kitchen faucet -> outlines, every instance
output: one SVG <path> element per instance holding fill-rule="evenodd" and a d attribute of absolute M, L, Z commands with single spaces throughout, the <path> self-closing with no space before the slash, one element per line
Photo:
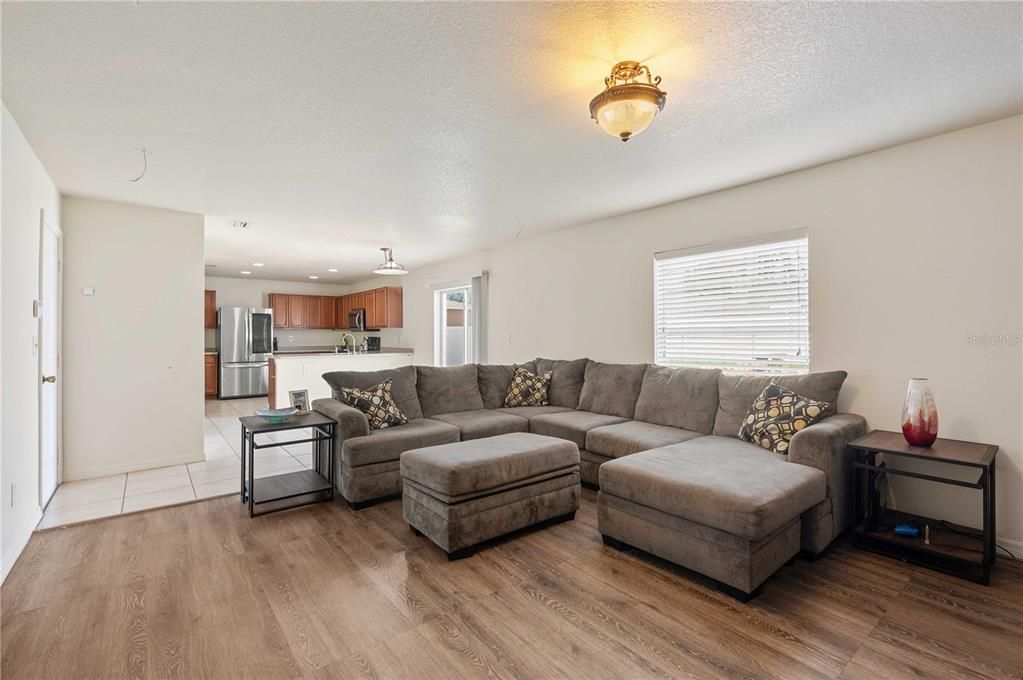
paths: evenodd
<path fill-rule="evenodd" d="M 345 345 L 345 339 L 349 337 L 352 338 L 351 349 L 343 351 L 345 353 L 349 353 L 353 354 L 357 353 L 356 348 L 356 339 L 354 335 L 350 333 L 344 333 L 341 338 L 341 345 Z"/>

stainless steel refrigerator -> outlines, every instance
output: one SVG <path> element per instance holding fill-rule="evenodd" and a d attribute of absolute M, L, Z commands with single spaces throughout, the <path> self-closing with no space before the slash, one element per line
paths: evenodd
<path fill-rule="evenodd" d="M 268 395 L 269 371 L 269 360 L 272 355 L 273 331 L 272 309 L 224 307 L 217 310 L 217 349 L 219 353 L 219 368 L 218 399 L 263 396 Z"/>

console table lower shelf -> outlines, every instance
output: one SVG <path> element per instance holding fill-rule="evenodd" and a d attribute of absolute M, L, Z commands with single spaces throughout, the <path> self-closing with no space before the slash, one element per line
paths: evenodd
<path fill-rule="evenodd" d="M 855 546 L 980 583 L 987 583 L 989 565 L 985 564 L 985 540 L 983 532 L 975 529 L 904 512 L 885 510 L 879 517 L 877 527 L 872 529 L 868 521 L 861 522 L 855 529 Z M 930 528 L 928 534 L 917 537 L 900 536 L 894 532 L 894 526 L 900 523 L 909 523 Z"/>

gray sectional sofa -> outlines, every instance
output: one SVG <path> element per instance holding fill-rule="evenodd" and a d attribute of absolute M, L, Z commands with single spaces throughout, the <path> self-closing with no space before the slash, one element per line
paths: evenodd
<path fill-rule="evenodd" d="M 728 457 L 734 461 L 727 498 L 742 498 L 744 468 L 751 477 L 802 478 L 804 469 L 777 465 L 796 463 L 818 471 L 792 489 L 806 489 L 813 506 L 797 510 L 801 516 L 794 527 L 747 527 L 751 550 L 784 529 L 786 541 L 798 540 L 804 552 L 819 553 L 852 522 L 852 466 L 845 444 L 867 430 L 863 417 L 838 413 L 794 435 L 786 455 L 775 454 L 737 439 L 740 423 L 759 392 L 773 380 L 807 397 L 835 404 L 846 375 L 843 371 L 793 376 L 728 375 L 712 369 L 677 369 L 645 364 L 608 364 L 582 359 L 568 361 L 539 358 L 524 365 L 533 372 L 553 371 L 548 406 L 504 408 L 503 403 L 515 369 L 512 365 L 412 366 L 373 372 L 346 371 L 323 374 L 336 398 L 315 400 L 314 408 L 338 421 L 338 491 L 353 507 L 401 494 L 400 457 L 403 451 L 515 432 L 529 432 L 572 441 L 579 447 L 582 482 L 595 486 L 601 483 L 600 467 L 605 463 L 643 452 L 648 465 L 680 466 L 672 474 L 685 476 L 684 467 Z M 390 377 L 394 399 L 412 421 L 406 425 L 371 431 L 363 413 L 337 399 L 341 387 L 369 388 Z M 767 464 L 766 472 L 755 463 Z"/>

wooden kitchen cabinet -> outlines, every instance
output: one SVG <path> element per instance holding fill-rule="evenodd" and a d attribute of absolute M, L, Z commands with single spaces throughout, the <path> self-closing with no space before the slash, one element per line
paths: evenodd
<path fill-rule="evenodd" d="M 305 296 L 299 295 L 288 295 L 288 323 L 287 328 L 307 328 L 306 304 Z"/>
<path fill-rule="evenodd" d="M 330 296 L 320 296 L 320 316 L 319 327 L 330 330 L 338 328 L 337 319 L 337 311 L 334 297 Z"/>
<path fill-rule="evenodd" d="M 275 359 L 271 356 L 268 362 L 268 407 L 271 409 L 276 409 L 276 364 Z"/>
<path fill-rule="evenodd" d="M 289 328 L 289 307 L 288 300 L 289 296 L 281 294 L 269 294 L 269 305 L 272 310 L 274 328 Z"/>
<path fill-rule="evenodd" d="M 218 392 L 218 356 L 214 354 L 205 354 L 204 371 L 205 397 L 216 397 Z"/>
<path fill-rule="evenodd" d="M 363 293 L 364 297 L 365 311 L 365 325 L 367 329 L 378 329 L 382 327 L 383 318 L 380 314 L 380 308 L 377 303 L 378 295 L 383 289 L 374 289 Z"/>
<path fill-rule="evenodd" d="M 337 299 L 338 316 L 337 320 L 338 328 L 345 329 L 348 327 L 348 318 L 352 308 L 352 304 L 351 295 L 344 295 Z"/>
<path fill-rule="evenodd" d="M 351 307 L 352 311 L 361 309 L 365 309 L 365 292 L 360 292 L 358 293 L 354 293 L 350 295 Z"/>
<path fill-rule="evenodd" d="M 212 329 L 216 328 L 216 291 L 208 290 L 204 290 L 204 316 L 205 320 L 204 325 L 206 329 Z"/>
<path fill-rule="evenodd" d="M 303 296 L 305 328 L 318 329 L 322 327 L 320 324 L 321 320 L 321 297 L 317 296 Z"/>
<path fill-rule="evenodd" d="M 365 324 L 367 329 L 401 328 L 403 321 L 402 309 L 403 299 L 401 287 L 385 287 L 336 297 L 304 295 L 269 294 L 269 305 L 273 311 L 275 328 L 346 329 L 350 312 L 357 309 L 365 310 Z"/>

